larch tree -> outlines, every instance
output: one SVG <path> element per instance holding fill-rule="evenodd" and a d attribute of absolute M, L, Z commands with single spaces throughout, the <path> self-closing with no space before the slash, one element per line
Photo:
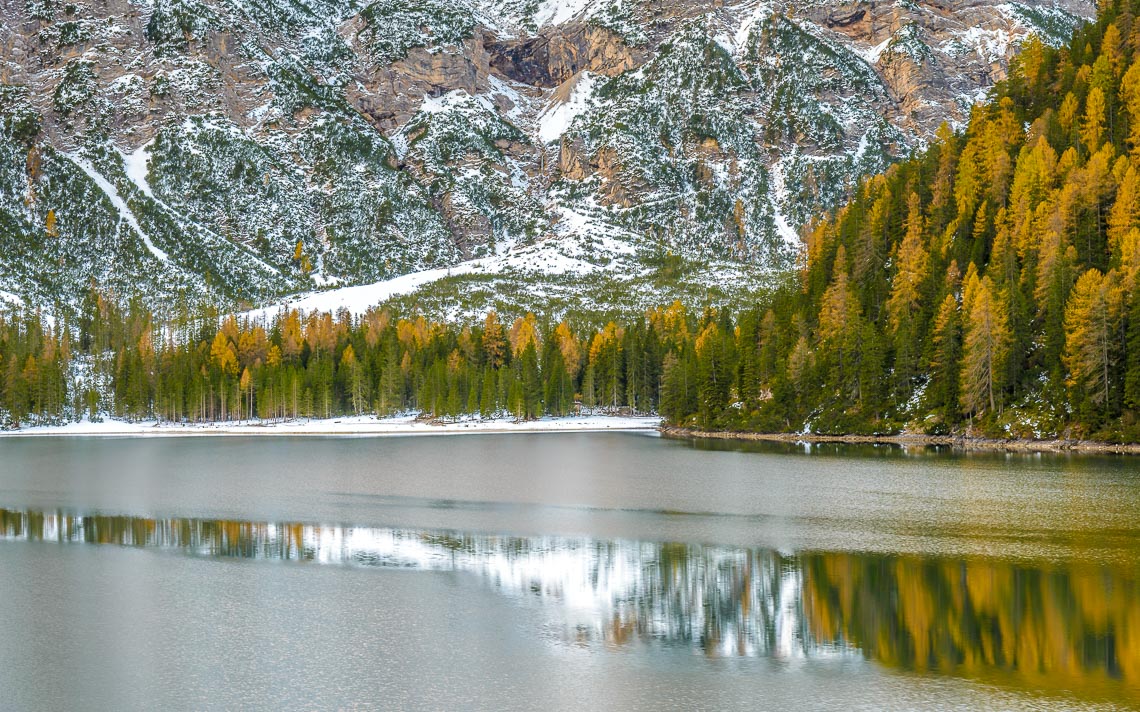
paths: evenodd
<path fill-rule="evenodd" d="M 908 200 L 907 231 L 897 250 L 897 267 L 890 296 L 887 302 L 888 324 L 895 343 L 896 355 L 896 371 L 904 381 L 909 381 L 917 369 L 919 346 L 919 326 L 921 322 L 923 286 L 929 275 L 929 256 L 924 246 L 923 235 L 924 223 L 919 196 L 912 192 Z"/>
<path fill-rule="evenodd" d="M 1129 117 L 1129 135 L 1127 141 L 1131 148 L 1131 155 L 1134 161 L 1140 159 L 1140 60 L 1133 62 L 1123 76 L 1119 93 Z"/>
<path fill-rule="evenodd" d="M 1068 384 L 1073 400 L 1086 399 L 1096 406 L 1107 407 L 1111 404 L 1114 374 L 1118 357 L 1118 330 L 1122 309 L 1122 296 L 1115 270 L 1105 275 L 1094 268 L 1083 273 L 1074 286 L 1066 308 L 1064 325 L 1066 335 L 1063 362 L 1069 374 Z"/>
<path fill-rule="evenodd" d="M 841 245 L 835 263 L 835 269 L 832 281 L 822 296 L 818 322 L 819 326 L 819 354 L 830 366 L 830 385 L 844 390 L 854 375 L 853 369 L 861 331 L 861 309 L 858 299 L 850 286 L 844 258 L 846 253 Z"/>
<path fill-rule="evenodd" d="M 485 318 L 482 337 L 482 347 L 489 367 L 493 369 L 499 368 L 504 364 L 507 353 L 507 345 L 502 324 L 499 320 L 496 311 L 490 310 Z"/>
<path fill-rule="evenodd" d="M 925 395 L 929 405 L 946 413 L 957 407 L 959 400 L 958 396 L 961 350 L 961 318 L 960 307 L 954 295 L 947 293 L 936 312 L 932 328 L 931 352 L 929 360 L 929 381 Z"/>
<path fill-rule="evenodd" d="M 211 360 L 220 375 L 219 381 L 221 410 L 221 420 L 227 420 L 227 385 L 230 379 L 237 374 L 239 365 L 236 353 L 230 340 L 223 331 L 218 331 L 213 341 L 210 351 Z"/>
<path fill-rule="evenodd" d="M 242 394 L 248 404 L 247 417 L 252 420 L 254 413 L 253 407 L 254 389 L 254 383 L 250 369 L 247 367 L 243 369 L 239 382 L 239 387 Z"/>
<path fill-rule="evenodd" d="M 954 179 L 957 168 L 958 157 L 957 152 L 957 138 L 948 124 L 944 122 L 937 128 L 935 146 L 938 152 L 938 164 L 932 187 L 932 196 L 929 208 L 929 218 L 937 230 L 943 228 L 950 218 L 948 208 L 952 205 Z"/>
<path fill-rule="evenodd" d="M 350 399 L 353 411 L 357 416 L 363 413 L 368 402 L 368 382 L 364 367 L 360 361 L 352 344 L 347 344 L 341 356 L 341 368 L 347 372 Z"/>
<path fill-rule="evenodd" d="M 1001 395 L 1005 385 L 1004 380 L 1011 339 L 1003 299 L 988 276 L 979 279 L 974 272 L 968 279 L 964 301 L 967 306 L 961 371 L 960 400 L 963 412 L 969 416 L 987 411 L 993 413 L 999 412 L 1002 405 Z"/>
<path fill-rule="evenodd" d="M 1129 231 L 1140 226 L 1140 173 L 1134 165 L 1129 165 L 1123 177 L 1117 190 L 1116 197 L 1108 217 L 1107 237 L 1109 250 L 1114 252 L 1118 251 L 1122 239 Z"/>
<path fill-rule="evenodd" d="M 1086 106 L 1080 127 L 1080 136 L 1082 141 L 1090 154 L 1094 153 L 1100 148 L 1105 132 L 1106 101 L 1103 89 L 1094 86 L 1089 92 L 1086 101 Z"/>
<path fill-rule="evenodd" d="M 512 356 L 517 357 L 524 351 L 528 344 L 533 345 L 537 351 L 540 345 L 539 336 L 539 327 L 535 315 L 528 312 L 525 317 L 518 318 L 513 324 L 509 332 L 509 340 L 511 347 Z"/>
<path fill-rule="evenodd" d="M 788 357 L 788 377 L 797 389 L 801 391 L 807 387 L 807 380 L 814 367 L 814 355 L 807 337 L 801 335 L 797 340 Z"/>
<path fill-rule="evenodd" d="M 576 378 L 580 370 L 582 357 L 580 344 L 567 323 L 563 320 L 556 328 L 554 334 L 554 340 L 560 352 L 565 370 L 571 379 Z"/>

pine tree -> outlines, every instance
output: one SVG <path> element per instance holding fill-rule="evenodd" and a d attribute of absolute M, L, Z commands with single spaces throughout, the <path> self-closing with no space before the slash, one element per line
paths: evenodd
<path fill-rule="evenodd" d="M 696 414 L 698 407 L 697 387 L 698 383 L 696 359 L 690 347 L 678 352 L 674 351 L 666 355 L 663 366 L 661 405 L 661 413 L 669 422 L 680 425 L 686 423 L 690 417 Z"/>
<path fill-rule="evenodd" d="M 498 404 L 496 400 L 496 395 L 498 391 L 498 385 L 495 371 L 488 367 L 484 371 L 479 412 L 482 417 L 487 418 L 492 417 L 496 412 L 498 408 Z"/>
<path fill-rule="evenodd" d="M 695 348 L 697 363 L 697 371 L 698 419 L 701 426 L 707 429 L 717 427 L 720 416 L 729 404 L 731 387 L 733 379 L 733 367 L 726 337 L 719 324 L 711 319 L 696 339 Z"/>
<path fill-rule="evenodd" d="M 522 394 L 523 406 L 521 410 L 525 419 L 533 419 L 539 417 L 542 413 L 542 407 L 543 385 L 539 369 L 537 352 L 535 339 L 527 340 L 519 358 L 519 370 L 518 379 Z"/>
<path fill-rule="evenodd" d="M 1124 391 L 1125 406 L 1134 411 L 1140 411 L 1140 290 L 1134 290 L 1131 295 L 1126 332 L 1126 365 Z"/>
<path fill-rule="evenodd" d="M 624 353 L 623 344 L 624 330 L 611 320 L 604 329 L 595 335 L 590 347 L 589 356 L 589 363 L 599 405 L 605 405 L 611 408 L 616 408 L 623 404 L 624 388 Z"/>
<path fill-rule="evenodd" d="M 17 354 L 12 354 L 9 359 L 4 384 L 4 395 L 10 421 L 13 427 L 20 428 L 27 415 L 29 409 L 27 387 Z"/>
<path fill-rule="evenodd" d="M 544 350 L 541 371 L 544 378 L 544 395 L 545 412 L 551 415 L 560 416 L 568 414 L 573 404 L 574 391 L 573 382 L 565 366 L 565 360 L 556 338 L 547 341 Z"/>

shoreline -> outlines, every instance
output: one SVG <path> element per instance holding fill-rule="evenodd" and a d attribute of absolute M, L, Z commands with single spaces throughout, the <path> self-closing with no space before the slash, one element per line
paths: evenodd
<path fill-rule="evenodd" d="M 85 421 L 55 426 L 36 426 L 20 430 L 0 431 L 0 440 L 7 438 L 92 437 L 196 437 L 219 436 L 416 436 L 475 434 L 593 432 L 659 432 L 662 419 L 655 417 L 588 415 L 550 418 L 518 422 L 508 419 L 478 420 L 474 419 L 445 422 L 420 420 L 413 416 L 380 419 L 370 416 L 359 416 L 278 422 L 238 421 L 226 423 L 178 423 L 151 421 L 131 422 L 108 418 L 100 422 Z"/>
<path fill-rule="evenodd" d="M 793 433 L 762 433 L 727 431 L 707 431 L 669 426 L 661 426 L 660 431 L 663 436 L 678 439 L 713 439 L 735 441 L 752 441 L 786 443 L 835 444 L 886 444 L 907 447 L 944 447 L 964 451 L 993 452 L 1101 454 L 1140 455 L 1140 443 L 1112 443 L 1093 441 L 1052 439 L 1048 440 L 1006 440 L 960 436 L 935 436 L 909 433 L 897 435 L 832 435 Z"/>

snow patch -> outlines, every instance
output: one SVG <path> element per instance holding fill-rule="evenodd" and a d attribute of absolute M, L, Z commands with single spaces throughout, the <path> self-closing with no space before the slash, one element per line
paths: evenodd
<path fill-rule="evenodd" d="M 490 92 L 492 97 L 500 97 L 506 100 L 512 106 L 506 113 L 506 117 L 513 123 L 517 125 L 522 121 L 524 108 L 527 102 L 510 84 L 491 74 L 489 77 Z"/>
<path fill-rule="evenodd" d="M 869 64 L 873 66 L 877 64 L 883 53 L 887 50 L 894 38 L 893 36 L 890 36 L 882 42 L 868 49 L 862 50 L 853 50 Z"/>
<path fill-rule="evenodd" d="M 783 212 L 783 207 L 786 203 L 787 197 L 787 191 L 782 163 L 776 163 L 771 170 L 774 197 L 773 204 L 773 216 L 778 234 L 789 246 L 798 249 L 802 246 L 802 241 L 797 231 L 791 226 Z"/>
<path fill-rule="evenodd" d="M 735 42 L 735 38 L 724 33 L 718 33 L 713 38 L 714 42 L 720 46 L 729 56 L 735 56 L 737 46 Z"/>
<path fill-rule="evenodd" d="M 541 143 L 547 144 L 557 140 L 566 132 L 574 118 L 585 111 L 588 103 L 598 82 L 596 77 L 588 72 L 582 72 L 575 78 L 568 98 L 562 102 L 553 102 L 540 114 L 538 133 Z"/>
<path fill-rule="evenodd" d="M 591 0 L 543 0 L 533 16 L 535 24 L 539 27 L 550 24 L 559 24 L 571 19 L 580 13 L 589 5 Z"/>
<path fill-rule="evenodd" d="M 452 275 L 470 274 L 479 271 L 483 260 L 476 260 L 447 268 L 439 268 L 417 272 L 370 284 L 348 287 L 310 294 L 284 304 L 248 312 L 243 316 L 268 320 L 282 308 L 296 309 L 305 312 L 335 312 L 343 308 L 354 314 L 362 314 L 370 308 L 392 297 L 409 293 L 424 285 Z"/>
<path fill-rule="evenodd" d="M 154 196 L 147 179 L 148 173 L 148 151 L 154 139 L 142 145 L 131 154 L 123 154 L 126 175 L 140 190 L 146 196 L 153 199 Z"/>
<path fill-rule="evenodd" d="M 420 107 L 420 111 L 426 113 L 445 113 L 458 106 L 465 98 L 469 96 L 465 91 L 458 89 L 449 92 L 438 97 L 434 97 L 425 94 L 422 103 Z"/>
<path fill-rule="evenodd" d="M 137 220 L 114 186 L 83 158 L 72 154 L 65 154 L 91 178 L 108 197 L 123 219 L 140 238 L 149 251 L 162 262 L 169 262 L 169 256 L 154 244 L 142 229 Z"/>
<path fill-rule="evenodd" d="M 496 275 L 511 271 L 540 275 L 589 274 L 601 268 L 585 259 L 576 240 L 552 238 L 530 245 L 514 247 L 500 255 L 463 262 L 450 267 L 436 268 L 408 274 L 370 284 L 346 287 L 302 295 L 290 301 L 244 313 L 241 317 L 268 321 L 283 308 L 294 309 L 304 312 L 334 312 L 343 309 L 358 315 L 394 297 L 411 293 L 424 286 L 452 276 L 483 274 Z M 594 244 L 612 256 L 633 253 L 633 247 L 619 240 L 597 234 Z M 579 225 L 583 227 L 592 224 L 588 218 L 570 213 L 581 220 Z"/>
<path fill-rule="evenodd" d="M 772 13 L 772 5 L 768 2 L 762 2 L 756 6 L 749 17 L 742 22 L 736 31 L 732 41 L 735 48 L 744 48 L 751 32 L 754 26 Z"/>
<path fill-rule="evenodd" d="M 1002 30 L 987 31 L 977 27 L 973 27 L 960 34 L 956 41 L 978 53 L 981 58 L 988 62 L 996 62 L 1008 56 L 1011 40 L 1009 33 Z"/>

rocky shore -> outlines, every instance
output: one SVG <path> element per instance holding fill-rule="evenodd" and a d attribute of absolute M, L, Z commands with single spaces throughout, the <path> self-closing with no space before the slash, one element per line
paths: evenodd
<path fill-rule="evenodd" d="M 765 433 L 718 431 L 707 431 L 667 426 L 661 426 L 660 431 L 665 437 L 680 438 L 780 442 L 784 443 L 889 444 L 905 447 L 945 447 L 965 451 L 986 451 L 1034 453 L 1127 454 L 1140 454 L 1140 443 L 1115 443 L 1081 440 L 1050 439 L 1046 440 L 1014 439 L 1009 440 L 962 436 L 942 436 L 907 433 L 895 435 L 831 435 L 796 433 Z"/>

